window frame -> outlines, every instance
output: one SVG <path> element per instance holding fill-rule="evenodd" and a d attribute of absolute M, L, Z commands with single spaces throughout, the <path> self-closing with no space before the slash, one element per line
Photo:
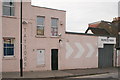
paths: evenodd
<path fill-rule="evenodd" d="M 46 65 L 46 55 L 45 57 L 46 53 L 46 50 L 41 48 L 42 49 L 36 49 L 36 54 L 37 58 L 36 56 L 37 62 L 36 63 L 37 67 L 44 66 Z M 44 55 L 43 53 L 44 58 L 42 59 L 44 59 L 44 63 L 40 64 L 38 64 L 38 51 L 44 51 Z M 41 54 L 40 52 L 39 54 Z"/>
<path fill-rule="evenodd" d="M 56 18 L 52 17 L 51 20 L 51 36 L 54 37 L 58 37 L 59 25 L 59 18 Z M 52 26 L 52 19 L 57 19 L 57 26 Z M 57 35 L 52 35 L 52 29 L 56 29 L 57 27 Z"/>
<path fill-rule="evenodd" d="M 2 10 L 3 10 L 2 13 L 3 16 L 15 16 L 15 4 L 14 0 L 13 0 L 12 4 L 13 2 L 13 5 L 4 5 L 4 1 L 2 5 Z M 10 9 L 9 15 L 8 15 L 4 13 L 4 9 L 3 8 L 6 7 Z M 12 8 L 13 8 L 13 12 L 14 10 L 13 15 L 12 14 Z"/>
<path fill-rule="evenodd" d="M 36 35 L 40 36 L 44 36 L 45 34 L 45 16 L 37 16 L 37 20 L 39 18 L 44 18 L 43 25 L 38 25 L 38 22 L 36 20 Z M 37 32 L 38 28 L 39 27 L 43 29 L 43 34 L 38 34 L 38 30 Z"/>
<path fill-rule="evenodd" d="M 4 37 L 3 40 L 3 57 L 15 57 L 15 43 L 15 38 L 12 38 Z M 4 49 L 6 48 L 10 48 L 10 47 L 4 47 L 4 43 L 5 43 L 4 39 L 8 39 L 13 40 L 13 44 L 14 46 L 12 47 L 11 48 L 13 48 L 13 55 L 4 55 L 5 54 Z"/>

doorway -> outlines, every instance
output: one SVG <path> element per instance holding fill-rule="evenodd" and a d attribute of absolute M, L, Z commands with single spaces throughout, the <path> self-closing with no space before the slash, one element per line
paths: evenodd
<path fill-rule="evenodd" d="M 52 70 L 58 70 L 58 49 L 51 49 L 51 66 Z"/>
<path fill-rule="evenodd" d="M 109 44 L 105 44 L 104 47 L 105 48 L 99 48 L 99 52 L 98 63 L 98 67 L 101 68 L 109 67 L 113 67 L 113 55 L 114 49 L 114 45 Z"/>

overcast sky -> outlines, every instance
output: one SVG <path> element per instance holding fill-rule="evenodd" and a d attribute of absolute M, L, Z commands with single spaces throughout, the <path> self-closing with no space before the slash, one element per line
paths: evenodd
<path fill-rule="evenodd" d="M 113 18 L 118 16 L 118 1 L 120 0 L 32 0 L 32 5 L 40 6 L 41 7 L 45 7 L 57 9 L 64 10 L 66 11 L 66 21 L 67 19 L 66 24 L 67 22 L 66 27 L 66 31 L 77 32 L 79 32 L 84 33 L 88 26 L 88 24 L 94 22 L 103 20 L 108 21 L 112 21 Z"/>

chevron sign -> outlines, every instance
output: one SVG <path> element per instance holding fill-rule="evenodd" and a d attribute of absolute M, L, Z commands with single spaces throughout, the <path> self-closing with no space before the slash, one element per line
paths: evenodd
<path fill-rule="evenodd" d="M 68 58 L 72 55 L 73 51 L 73 49 L 68 42 L 67 44 L 66 42 L 66 58 Z"/>
<path fill-rule="evenodd" d="M 94 47 L 93 44 L 90 43 L 85 43 L 85 46 L 82 45 L 81 43 L 77 42 L 74 43 L 74 45 L 76 48 L 74 48 L 70 45 L 70 43 L 66 43 L 66 59 L 68 59 L 69 57 L 72 56 L 73 53 L 77 55 L 73 56 L 73 58 L 79 58 L 82 57 L 86 50 L 87 52 L 86 56 L 85 56 L 86 58 L 90 58 L 93 54 L 95 52 L 95 49 Z M 76 50 L 78 51 L 75 53 Z M 85 47 L 85 46 L 87 46 Z M 88 47 L 86 48 L 86 47 Z M 97 55 L 95 54 L 97 56 Z M 76 49 L 77 48 L 77 49 Z"/>
<path fill-rule="evenodd" d="M 75 44 L 79 51 L 78 52 L 74 58 L 80 58 L 83 54 L 85 50 L 84 50 L 83 46 L 79 43 L 75 43 Z"/>

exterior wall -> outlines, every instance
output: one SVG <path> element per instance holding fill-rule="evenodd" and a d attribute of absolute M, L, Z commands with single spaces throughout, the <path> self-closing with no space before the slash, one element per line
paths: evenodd
<path fill-rule="evenodd" d="M 120 50 L 118 50 L 117 53 L 117 67 L 120 67 Z"/>
<path fill-rule="evenodd" d="M 65 11 L 58 10 L 45 8 L 32 6 L 30 2 L 24 2 L 23 5 L 23 21 L 26 21 L 27 23 L 28 24 L 23 24 L 23 53 L 23 65 L 24 71 L 30 71 L 35 70 L 33 71 L 46 70 L 51 70 L 51 49 L 59 49 L 59 39 L 65 36 L 65 20 L 66 16 Z M 20 53 L 19 54 L 20 50 L 20 31 L 20 5 L 21 4 L 17 3 L 15 5 L 15 17 L 3 16 L 3 23 L 2 21 L 3 27 L 3 37 L 10 37 L 15 38 L 15 56 L 13 57 L 4 57 L 3 55 L 3 72 L 15 71 L 19 71 L 19 67 Z M 45 16 L 45 36 L 37 36 L 36 33 L 36 20 L 37 16 Z M 51 18 L 57 18 L 59 19 L 58 32 L 59 33 L 63 34 L 62 35 L 61 37 L 51 37 Z M 38 66 L 36 62 L 37 62 L 37 49 L 45 49 L 45 65 L 42 65 Z M 7 67 L 8 63 L 10 63 L 9 66 L 8 65 Z"/>
<path fill-rule="evenodd" d="M 2 46 L 2 1 L 0 0 L 0 80 L 2 76 L 1 74 L 2 70 L 2 55 L 3 51 Z"/>
<path fill-rule="evenodd" d="M 98 38 L 94 36 L 79 35 L 73 34 L 66 34 L 66 38 L 65 43 L 66 50 L 65 52 L 67 53 L 61 53 L 62 58 L 61 60 L 61 64 L 60 62 L 61 69 L 69 69 L 84 68 L 97 68 L 98 66 L 98 46 L 97 44 Z"/>
<path fill-rule="evenodd" d="M 26 41 L 27 41 L 26 44 L 28 50 L 26 50 L 27 52 L 27 56 L 25 57 L 27 57 L 25 69 L 26 71 L 31 70 L 39 71 L 40 70 L 51 70 L 51 49 L 59 49 L 59 41 L 60 37 L 51 37 L 51 17 L 58 18 L 60 19 L 58 20 L 63 22 L 63 25 L 61 26 L 59 21 L 59 24 L 58 29 L 60 30 L 57 32 L 62 34 L 62 38 L 63 37 L 65 36 L 64 31 L 65 33 L 65 12 L 61 11 L 59 11 L 48 9 L 40 8 L 32 7 L 34 11 L 33 19 L 30 24 L 27 24 L 26 27 L 26 31 L 27 29 L 26 34 L 27 34 Z M 45 36 L 43 37 L 37 36 L 36 33 L 36 27 L 35 29 L 36 25 L 36 17 L 38 16 L 45 16 Z M 39 65 L 38 67 L 37 62 L 37 50 L 40 49 L 45 49 L 45 65 Z"/>
<path fill-rule="evenodd" d="M 25 23 L 27 24 L 23 24 L 23 31 L 22 29 L 23 37 L 23 65 L 24 71 L 34 71 L 51 70 L 51 49 L 58 49 L 58 68 L 59 70 L 68 69 L 87 68 L 97 68 L 98 66 L 98 37 L 96 36 L 92 36 L 76 34 L 65 34 L 66 17 L 66 13 L 65 11 L 52 9 L 33 6 L 32 7 L 30 2 L 24 2 L 23 5 L 23 21 L 27 22 Z M 21 4 L 17 3 L 15 5 L 15 17 L 5 16 L 2 17 L 3 21 L 2 20 L 3 28 L 3 37 L 6 37 L 15 38 L 15 56 L 13 57 L 4 57 L 3 55 L 3 72 L 18 71 L 19 71 L 20 55 L 20 11 L 20 5 Z M 36 22 L 37 16 L 44 16 L 45 18 L 45 32 L 44 36 L 40 36 L 36 35 L 36 29 L 37 23 Z M 53 37 L 51 35 L 51 18 L 57 18 L 59 19 L 58 26 L 58 34 L 62 33 L 61 34 L 61 36 Z M 43 65 L 37 65 L 37 50 L 39 50 L 40 49 L 44 49 L 45 51 L 45 58 L 44 56 L 45 61 Z M 8 65 L 9 63 L 9 67 Z"/>
<path fill-rule="evenodd" d="M 20 4 L 16 2 L 15 7 L 15 16 L 12 17 L 8 16 L 3 16 L 2 19 L 3 37 L 6 37 L 15 38 L 15 53 L 13 54 L 16 54 L 12 57 L 4 57 L 3 55 L 3 65 L 2 69 L 4 72 L 7 71 L 18 71 L 19 69 L 19 58 L 20 54 L 19 56 L 20 48 L 19 50 L 20 44 L 19 46 L 20 41 L 19 43 L 20 37 L 19 39 L 20 35 L 20 13 L 19 15 L 20 11 L 20 7 L 19 9 L 20 5 Z M 9 67 L 8 65 L 9 63 Z"/>

